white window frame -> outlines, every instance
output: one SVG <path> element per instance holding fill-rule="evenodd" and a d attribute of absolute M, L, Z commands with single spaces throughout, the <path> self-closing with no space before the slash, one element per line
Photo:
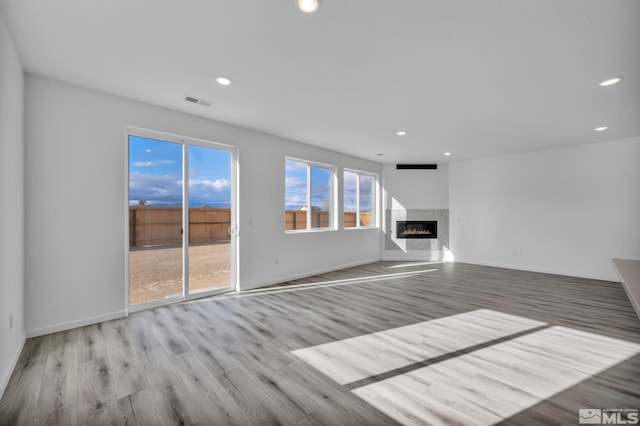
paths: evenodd
<path fill-rule="evenodd" d="M 306 229 L 286 230 L 286 221 L 285 224 L 285 233 L 288 234 L 314 232 L 320 232 L 333 231 L 337 230 L 337 217 L 338 213 L 337 204 L 337 167 L 329 164 L 286 156 L 285 159 L 285 183 L 286 181 L 286 161 L 293 161 L 306 164 L 306 199 L 305 201 L 307 209 L 306 220 Z M 329 226 L 321 228 L 312 228 L 311 217 L 312 219 L 311 190 L 311 168 L 314 166 L 331 170 L 331 179 L 329 199 L 331 203 L 331 210 L 329 216 Z"/>
<path fill-rule="evenodd" d="M 344 168 L 342 177 L 343 181 L 343 196 L 342 221 L 344 230 L 371 229 L 379 228 L 380 209 L 379 202 L 380 199 L 379 194 L 379 175 L 376 173 L 364 171 L 348 168 Z M 344 174 L 347 172 L 356 174 L 356 226 L 352 227 L 348 227 L 344 226 Z M 360 225 L 360 177 L 363 175 L 373 177 L 373 195 L 372 205 L 374 209 L 373 214 L 374 217 L 371 225 L 367 226 Z"/>

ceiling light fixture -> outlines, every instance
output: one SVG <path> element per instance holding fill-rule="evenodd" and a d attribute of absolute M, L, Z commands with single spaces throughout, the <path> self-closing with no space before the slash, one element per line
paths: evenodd
<path fill-rule="evenodd" d="M 227 86 L 231 84 L 231 80 L 229 78 L 222 76 L 216 78 L 216 82 L 221 85 L 226 86 Z"/>
<path fill-rule="evenodd" d="M 305 13 L 313 13 L 317 10 L 319 5 L 319 1 L 317 0 L 297 0 L 297 6 L 299 10 Z"/>
<path fill-rule="evenodd" d="M 407 134 L 407 132 L 405 131 L 399 131 L 395 133 L 399 136 L 403 136 Z"/>
<path fill-rule="evenodd" d="M 595 131 L 600 132 L 608 129 L 608 127 L 606 126 L 600 126 L 602 127 L 598 127 L 594 129 Z"/>
<path fill-rule="evenodd" d="M 453 154 L 450 152 L 445 152 L 444 154 L 445 156 L 449 156 Z"/>
<path fill-rule="evenodd" d="M 611 78 L 600 82 L 599 85 L 603 87 L 605 87 L 613 85 L 621 81 L 623 77 L 622 76 L 618 76 L 618 77 Z"/>

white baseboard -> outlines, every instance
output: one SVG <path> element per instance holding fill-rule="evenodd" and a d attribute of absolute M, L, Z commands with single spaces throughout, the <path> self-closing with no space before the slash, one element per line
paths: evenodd
<path fill-rule="evenodd" d="M 247 288 L 241 288 L 241 291 L 251 290 L 285 282 L 303 278 L 324 273 L 326 273 L 357 266 L 363 265 L 380 261 L 380 257 L 375 257 L 377 258 L 373 258 L 361 261 L 349 263 L 316 270 L 284 277 L 278 279 L 265 282 L 259 284 L 255 286 Z"/>
<path fill-rule="evenodd" d="M 26 334 L 28 338 L 40 336 L 48 334 L 85 326 L 115 319 L 122 318 L 127 316 L 126 310 L 122 310 L 111 313 L 96 316 L 63 323 L 61 323 L 37 329 L 27 330 Z"/>
<path fill-rule="evenodd" d="M 2 377 L 0 379 L 0 398 L 2 397 L 10 379 L 12 374 L 16 367 L 21 353 L 24 347 L 26 340 L 26 334 L 24 334 L 22 338 L 21 342 L 16 351 L 13 357 L 8 369 L 4 372 Z"/>
<path fill-rule="evenodd" d="M 455 263 L 465 263 L 483 266 L 493 267 L 517 270 L 540 273 L 588 279 L 614 282 L 619 283 L 619 279 L 615 275 L 609 276 L 586 275 L 582 274 L 577 274 L 573 272 L 546 269 L 544 268 L 533 268 L 514 265 L 495 263 L 491 263 L 473 260 L 463 259 L 455 259 Z"/>

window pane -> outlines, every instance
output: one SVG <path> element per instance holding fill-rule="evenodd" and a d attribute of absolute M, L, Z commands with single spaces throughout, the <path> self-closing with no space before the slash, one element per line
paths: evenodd
<path fill-rule="evenodd" d="M 291 230 L 306 229 L 306 215 L 307 185 L 307 164 L 303 162 L 295 161 L 287 159 L 285 163 L 285 230 Z"/>
<path fill-rule="evenodd" d="M 134 305 L 182 295 L 183 284 L 182 245 L 183 161 L 182 145 L 175 143 L 130 135 L 129 140 L 129 262 L 130 304 Z"/>
<path fill-rule="evenodd" d="M 311 166 L 311 207 L 310 211 L 311 217 L 311 228 L 326 228 L 331 226 L 331 208 L 332 170 L 317 166 Z"/>
<path fill-rule="evenodd" d="M 344 204 L 344 214 L 343 216 L 344 228 L 349 228 L 356 227 L 357 201 L 357 173 L 346 171 L 344 173 L 344 198 L 343 196 Z"/>
<path fill-rule="evenodd" d="M 359 220 L 360 226 L 364 226 L 366 227 L 375 225 L 374 208 L 375 204 L 374 185 L 374 177 L 370 175 L 360 175 L 360 186 L 359 184 L 360 191 L 359 196 L 360 216 Z"/>
<path fill-rule="evenodd" d="M 231 268 L 231 215 L 232 193 L 231 189 L 232 179 L 232 152 L 209 147 L 190 145 L 188 178 L 189 188 L 189 290 L 189 294 L 219 288 L 227 288 L 232 285 Z"/>

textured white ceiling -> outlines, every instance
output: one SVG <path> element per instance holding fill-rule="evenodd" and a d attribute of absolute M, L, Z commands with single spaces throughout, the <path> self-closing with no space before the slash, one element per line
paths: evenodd
<path fill-rule="evenodd" d="M 296 10 L 294 0 L 0 0 L 0 5 L 27 71 L 70 83 L 282 136 L 381 162 L 441 162 L 636 136 L 640 135 L 640 0 L 322 0 L 318 13 L 307 15 Z M 184 102 L 186 94 L 216 102 L 210 109 Z M 622 83 L 605 89 L 596 85 L 601 79 L 624 74 Z M 219 74 L 232 78 L 232 86 L 224 87 L 214 83 Z M 609 125 L 607 132 L 593 132 L 594 126 Z M 408 131 L 404 138 L 394 135 L 399 129 Z M 450 158 L 442 155 L 445 150 L 454 152 Z"/>

